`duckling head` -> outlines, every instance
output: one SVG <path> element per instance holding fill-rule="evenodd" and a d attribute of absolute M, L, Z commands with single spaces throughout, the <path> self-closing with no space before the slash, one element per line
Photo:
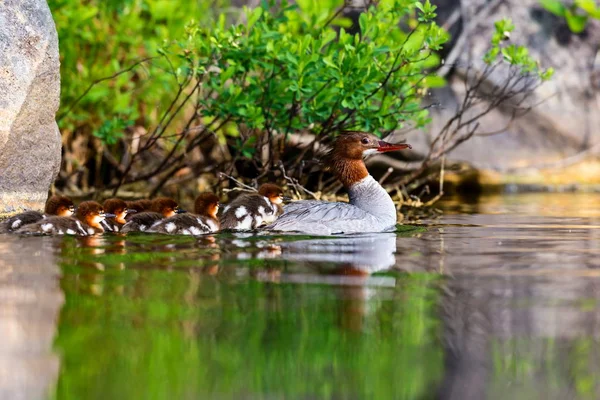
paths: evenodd
<path fill-rule="evenodd" d="M 194 206 L 194 210 L 195 214 L 210 217 L 217 220 L 217 214 L 220 206 L 219 202 L 219 198 L 213 193 L 208 192 L 201 194 L 196 198 Z"/>
<path fill-rule="evenodd" d="M 279 186 L 272 184 L 267 183 L 260 186 L 258 190 L 258 193 L 263 196 L 268 198 L 273 204 L 282 204 L 285 199 L 283 191 Z"/>
<path fill-rule="evenodd" d="M 112 198 L 104 201 L 103 206 L 105 213 L 115 214 L 115 220 L 121 224 L 125 224 L 126 222 L 125 218 L 130 211 L 127 206 L 126 202 L 118 198 Z M 136 210 L 131 210 L 134 212 Z"/>
<path fill-rule="evenodd" d="M 179 213 L 186 212 L 178 207 L 178 203 L 172 199 L 164 197 L 160 197 L 152 200 L 152 204 L 151 211 L 163 214 L 163 216 L 167 218 Z"/>
<path fill-rule="evenodd" d="M 73 202 L 69 197 L 63 196 L 54 195 L 49 198 L 46 203 L 45 208 L 45 214 L 50 215 L 54 215 L 63 217 L 67 217 L 72 216 L 75 212 L 75 207 Z"/>
<path fill-rule="evenodd" d="M 98 229 L 103 230 L 102 226 L 99 224 L 108 216 L 115 216 L 112 214 L 106 214 L 102 206 L 98 203 L 94 201 L 85 201 L 81 203 L 77 209 L 76 214 L 78 219 L 90 226 Z"/>

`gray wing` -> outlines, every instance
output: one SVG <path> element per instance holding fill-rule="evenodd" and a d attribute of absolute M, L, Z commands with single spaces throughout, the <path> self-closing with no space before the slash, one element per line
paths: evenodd
<path fill-rule="evenodd" d="M 374 217 L 363 210 L 348 203 L 313 201 L 298 201 L 284 206 L 284 213 L 273 223 L 266 228 L 275 231 L 294 231 L 315 234 L 329 235 L 336 233 L 348 233 L 361 232 L 369 229 L 374 222 Z"/>

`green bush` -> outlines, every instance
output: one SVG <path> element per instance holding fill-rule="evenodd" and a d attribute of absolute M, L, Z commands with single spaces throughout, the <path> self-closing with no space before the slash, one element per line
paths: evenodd
<path fill-rule="evenodd" d="M 228 27 L 223 18 L 215 28 L 202 29 L 195 25 L 188 28 L 188 40 L 180 44 L 179 55 L 186 60 L 189 72 L 202 81 L 203 91 L 212 94 L 201 99 L 201 113 L 206 117 L 227 120 L 251 130 L 286 133 L 310 130 L 317 135 L 343 129 L 358 129 L 371 131 L 394 130 L 408 120 L 421 127 L 427 120 L 427 112 L 421 108 L 421 98 L 428 83 L 427 71 L 440 61 L 435 53 L 447 39 L 447 34 L 433 22 L 435 6 L 398 0 L 383 2 L 360 15 L 360 34 L 350 34 L 342 27 L 337 31 L 325 23 L 341 2 L 331 2 L 326 6 L 290 5 L 285 2 L 276 8 L 265 6 L 247 10 L 247 24 Z M 407 32 L 399 28 L 401 22 L 415 14 L 415 4 L 421 9 L 415 28 Z"/>
<path fill-rule="evenodd" d="M 559 17 L 564 18 L 570 30 L 574 33 L 581 33 L 586 28 L 589 18 L 600 19 L 600 6 L 598 6 L 594 0 L 576 0 L 567 4 L 559 0 L 540 0 L 540 4 L 549 12 Z"/>
<path fill-rule="evenodd" d="M 165 95 L 173 84 L 171 73 L 153 67 L 154 60 L 150 60 L 127 72 L 121 73 L 138 61 L 157 55 L 157 50 L 168 40 L 182 37 L 187 22 L 193 17 L 205 23 L 213 19 L 212 12 L 227 4 L 226 0 L 219 0 L 208 2 L 200 0 L 48 0 L 59 35 L 62 80 L 59 125 L 65 134 L 80 129 L 113 143 L 118 140 L 119 130 L 106 130 L 105 120 L 112 121 L 115 117 L 125 120 L 121 125 L 130 125 L 132 120 L 144 125 L 155 122 L 157 114 L 153 107 L 164 108 L 170 99 Z M 115 78 L 102 80 L 111 76 Z"/>
<path fill-rule="evenodd" d="M 91 1 L 84 5 L 66 0 L 51 0 L 60 35 L 63 64 L 63 105 L 60 122 L 63 133 L 79 132 L 99 138 L 94 170 L 106 173 L 89 184 L 117 189 L 124 184 L 139 182 L 152 185 L 152 195 L 180 171 L 224 171 L 249 178 L 269 175 L 274 179 L 281 179 L 278 164 L 300 180 L 306 170 L 301 160 L 315 158 L 312 145 L 290 155 L 287 140 L 291 134 L 303 134 L 316 140 L 332 136 L 343 130 L 366 130 L 380 135 L 406 126 L 421 127 L 429 123 L 428 111 L 421 103 L 430 88 L 445 83 L 432 72 L 441 63 L 437 53 L 448 38 L 447 33 L 434 22 L 436 8 L 428 0 L 423 3 L 410 0 L 382 0 L 360 14 L 356 25 L 342 16 L 344 0 L 298 0 L 293 4 L 263 0 L 260 7 L 244 10 L 235 25 L 221 13 L 216 21 L 203 1 L 193 2 L 187 7 L 170 0 Z M 496 65 L 505 62 L 517 73 L 547 79 L 552 72 L 541 71 L 524 47 L 504 44 L 503 37 L 513 27 L 509 20 L 499 21 L 485 62 Z M 127 132 L 132 126 L 144 128 L 148 132 L 134 139 Z M 211 8 L 222 3 L 212 1 Z"/>

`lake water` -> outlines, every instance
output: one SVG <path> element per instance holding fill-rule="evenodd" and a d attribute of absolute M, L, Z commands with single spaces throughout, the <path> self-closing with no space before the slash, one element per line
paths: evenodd
<path fill-rule="evenodd" d="M 199 239 L 153 235 L 110 236 L 79 238 L 2 236 L 0 247 L 0 399 L 200 399 L 596 399 L 600 397 L 600 195 L 564 193 L 488 197 L 471 204 L 455 200 L 439 204 L 445 214 L 402 227 L 395 233 L 326 238 L 284 236 L 218 235 Z"/>

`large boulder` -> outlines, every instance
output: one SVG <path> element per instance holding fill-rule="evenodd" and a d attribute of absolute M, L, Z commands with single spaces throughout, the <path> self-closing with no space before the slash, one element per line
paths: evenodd
<path fill-rule="evenodd" d="M 494 22 L 504 17 L 511 17 L 516 28 L 509 40 L 513 43 L 527 46 L 532 56 L 540 60 L 543 67 L 554 67 L 554 77 L 537 89 L 529 104 L 537 104 L 530 112 L 518 118 L 504 130 L 512 111 L 510 107 L 494 110 L 481 120 L 479 132 L 502 130 L 497 134 L 473 137 L 449 154 L 451 160 L 468 162 L 480 170 L 493 170 L 504 174 L 506 183 L 520 174 L 553 169 L 554 173 L 536 175 L 540 181 L 547 181 L 555 172 L 598 153 L 597 148 L 600 144 L 600 56 L 598 44 L 600 40 L 600 20 L 590 20 L 584 32 L 576 35 L 569 30 L 563 18 L 558 18 L 542 8 L 538 0 L 517 0 L 495 1 L 471 0 L 464 2 L 442 0 L 434 2 L 439 7 L 443 25 L 454 13 L 459 17 L 452 30 L 454 47 L 447 56 L 458 55 L 449 61 L 456 66 L 449 72 L 449 86 L 432 93 L 441 107 L 432 111 L 433 122 L 426 133 L 416 132 L 407 138 L 418 149 L 426 149 L 431 141 L 460 105 L 464 88 L 464 73 L 467 65 L 482 69 L 481 60 L 487 49 L 494 27 Z M 504 77 L 500 68 L 497 73 L 491 75 L 489 85 L 499 85 Z M 575 173 L 564 178 L 575 183 L 589 181 L 589 176 L 579 176 Z"/>
<path fill-rule="evenodd" d="M 61 138 L 55 119 L 55 115 L 59 105 L 60 83 L 58 40 L 56 29 L 46 0 L 3 0 L 0 4 L 0 214 L 12 212 L 27 208 L 39 209 L 43 208 L 49 188 L 59 171 L 61 155 Z"/>

